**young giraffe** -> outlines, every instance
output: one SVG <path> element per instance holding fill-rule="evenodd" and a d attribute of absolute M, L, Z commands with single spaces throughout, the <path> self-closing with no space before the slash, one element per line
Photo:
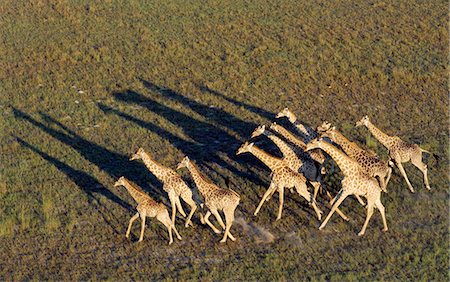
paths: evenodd
<path fill-rule="evenodd" d="M 303 152 L 299 152 L 301 157 L 299 157 L 291 146 L 275 135 L 271 132 L 267 130 L 265 125 L 261 125 L 254 130 L 250 138 L 254 138 L 262 134 L 266 136 L 274 142 L 283 154 L 283 159 L 292 170 L 296 172 L 301 172 L 306 178 L 309 182 L 314 188 L 314 200 L 316 200 L 316 196 L 319 189 L 321 185 L 321 176 L 319 172 L 317 167 L 314 162 L 307 153 Z M 348 221 L 349 219 L 343 212 L 338 209 L 337 212 L 344 220 Z M 327 191 L 327 195 L 331 203 L 332 198 L 331 194 Z"/>
<path fill-rule="evenodd" d="M 221 232 L 209 221 L 209 217 L 212 213 L 225 231 L 221 243 L 225 243 L 228 237 L 233 241 L 236 241 L 230 230 L 231 226 L 234 220 L 234 213 L 240 201 L 240 196 L 234 191 L 230 189 L 223 189 L 212 183 L 203 176 L 187 156 L 178 164 L 177 169 L 185 167 L 189 170 L 194 181 L 199 191 L 202 195 L 205 201 L 205 205 L 208 210 L 203 219 L 213 230 L 216 234 Z M 224 223 L 218 211 L 223 210 L 225 216 L 226 226 Z"/>
<path fill-rule="evenodd" d="M 328 122 L 324 122 L 321 126 L 318 127 L 318 131 L 320 132 L 322 137 L 326 137 L 335 143 L 339 145 L 344 152 L 350 157 L 357 161 L 366 171 L 370 175 L 374 177 L 378 177 L 378 181 L 380 182 L 380 186 L 384 192 L 387 192 L 386 188 L 389 181 L 391 174 L 392 170 L 393 169 L 389 166 L 394 164 L 389 161 L 389 163 L 385 162 L 372 152 L 369 152 L 359 147 L 356 143 L 352 142 L 339 132 L 336 128 L 331 126 Z"/>
<path fill-rule="evenodd" d="M 167 192 L 171 203 L 172 211 L 172 222 L 175 226 L 175 217 L 177 209 L 181 213 L 183 217 L 187 217 L 181 205 L 180 197 L 191 207 L 191 211 L 185 222 L 185 228 L 191 223 L 191 219 L 197 207 L 195 202 L 192 197 L 193 197 L 192 191 L 177 173 L 171 169 L 163 166 L 159 164 L 150 157 L 148 153 L 145 152 L 143 148 L 139 148 L 135 154 L 133 154 L 130 160 L 142 159 L 144 163 L 151 173 L 163 183 L 163 190 Z"/>
<path fill-rule="evenodd" d="M 247 152 L 249 152 L 259 159 L 272 170 L 272 178 L 271 183 L 268 189 L 265 193 L 254 213 L 255 217 L 265 201 L 269 199 L 272 194 L 278 191 L 280 200 L 277 218 L 278 221 L 281 217 L 284 200 L 284 188 L 295 188 L 297 192 L 309 202 L 314 209 L 320 221 L 322 212 L 318 208 L 312 194 L 308 190 L 306 184 L 306 178 L 301 174 L 294 171 L 281 159 L 273 156 L 253 145 L 255 144 L 246 142 L 237 150 L 237 155 Z"/>
<path fill-rule="evenodd" d="M 427 173 L 427 165 L 422 162 L 422 152 L 431 153 L 421 148 L 416 144 L 411 144 L 406 142 L 402 140 L 397 136 L 390 136 L 384 133 L 370 122 L 369 118 L 366 114 L 361 120 L 356 123 L 356 128 L 362 125 L 366 126 L 375 138 L 388 149 L 390 157 L 394 160 L 401 173 L 405 179 L 410 190 L 410 191 L 414 193 L 414 189 L 411 184 L 402 165 L 404 163 L 411 161 L 411 163 L 419 169 L 423 174 L 425 185 L 428 190 L 431 190 L 428 180 Z"/>
<path fill-rule="evenodd" d="M 333 201 L 333 206 L 330 212 L 320 226 L 319 229 L 323 229 L 335 211 L 348 195 L 358 195 L 366 197 L 367 201 L 367 216 L 363 226 L 358 235 L 360 236 L 364 235 L 366 229 L 369 221 L 373 213 L 373 208 L 376 207 L 380 211 L 382 218 L 384 227 L 384 231 L 388 231 L 385 215 L 385 209 L 381 201 L 381 189 L 377 181 L 366 173 L 364 169 L 354 160 L 349 157 L 343 152 L 322 139 L 318 140 L 317 139 L 307 143 L 307 150 L 318 148 L 322 149 L 333 158 L 340 168 L 345 177 L 342 181 L 342 187 L 340 191 Z"/>
<path fill-rule="evenodd" d="M 132 184 L 129 180 L 122 176 L 115 182 L 114 187 L 123 186 L 127 189 L 129 193 L 134 199 L 138 204 L 137 208 L 137 213 L 130 219 L 128 227 L 126 234 L 126 238 L 128 238 L 130 233 L 133 222 L 139 217 L 141 218 L 141 231 L 139 241 L 140 243 L 143 239 L 146 217 L 156 217 L 160 222 L 164 224 L 168 230 L 169 236 L 169 245 L 173 243 L 172 232 L 172 228 L 180 241 L 182 239 L 171 220 L 167 209 L 164 204 L 155 202 L 151 197 L 146 194 L 138 187 Z"/>

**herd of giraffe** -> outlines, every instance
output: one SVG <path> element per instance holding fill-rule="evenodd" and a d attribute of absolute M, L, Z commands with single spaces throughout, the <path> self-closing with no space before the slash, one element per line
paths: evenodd
<path fill-rule="evenodd" d="M 286 107 L 275 118 L 286 117 L 294 126 L 295 134 L 274 122 L 268 128 L 264 125 L 257 127 L 252 134 L 251 139 L 263 135 L 270 139 L 280 150 L 284 157 L 279 158 L 269 154 L 256 146 L 253 142 L 246 142 L 237 150 L 237 155 L 248 152 L 255 156 L 271 170 L 271 183 L 253 214 L 256 216 L 265 202 L 269 200 L 275 192 L 279 192 L 279 206 L 276 220 L 281 219 L 285 188 L 296 191 L 307 200 L 320 221 L 323 214 L 315 202 L 320 188 L 323 188 L 324 177 L 333 171 L 333 163 L 328 173 L 326 164 L 332 160 L 337 164 L 344 176 L 341 182 L 342 188 L 334 198 L 329 191 L 324 191 L 331 208 L 331 210 L 318 229 L 323 229 L 335 211 L 345 220 L 350 220 L 338 207 L 348 195 L 354 195 L 367 210 L 367 215 L 359 236 L 363 235 L 375 208 L 380 211 L 384 227 L 384 232 L 388 230 L 385 214 L 385 209 L 381 201 L 381 192 L 387 192 L 387 187 L 392 171 L 392 167 L 396 165 L 405 179 L 410 190 L 415 192 L 401 163 L 410 162 L 422 171 L 426 188 L 430 190 L 427 174 L 427 165 L 422 162 L 422 152 L 428 152 L 417 145 L 408 143 L 395 136 L 389 136 L 373 125 L 367 116 L 356 123 L 356 127 L 365 125 L 375 138 L 388 149 L 391 161 L 384 161 L 372 151 L 363 149 L 348 139 L 329 123 L 325 122 L 314 130 L 298 121 L 295 115 Z M 142 159 L 148 169 L 163 185 L 163 189 L 168 195 L 171 206 L 171 218 L 164 204 L 156 202 L 140 188 L 122 176 L 113 186 L 124 186 L 138 204 L 136 214 L 130 219 L 126 235 L 128 239 L 133 222 L 139 217 L 141 218 L 141 230 L 139 242 L 143 240 L 146 217 L 156 217 L 169 231 L 169 245 L 173 243 L 172 230 L 180 241 L 181 237 L 175 226 L 175 218 L 177 210 L 183 217 L 187 217 L 180 201 L 180 197 L 191 209 L 184 226 L 192 225 L 191 219 L 200 201 L 195 201 L 193 192 L 177 172 L 156 162 L 140 147 L 130 160 Z M 231 234 L 230 229 L 234 220 L 234 213 L 240 201 L 240 195 L 230 189 L 220 188 L 204 176 L 187 156 L 178 164 L 177 169 L 186 168 L 188 169 L 197 188 L 203 198 L 199 206 L 205 214 L 200 213 L 201 224 L 207 224 L 217 235 L 222 232 L 209 221 L 210 214 L 214 215 L 224 232 L 221 242 L 226 242 L 228 237 L 235 242 L 235 237 Z M 225 217 L 225 224 L 218 212 L 222 211 Z M 367 205 L 362 201 L 361 196 L 366 197 Z M 308 185 L 312 186 L 313 192 L 309 192 Z"/>

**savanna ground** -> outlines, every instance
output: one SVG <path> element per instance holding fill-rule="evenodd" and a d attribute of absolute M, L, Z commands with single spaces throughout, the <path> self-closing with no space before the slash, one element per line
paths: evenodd
<path fill-rule="evenodd" d="M 13 1 L 5 0 L 0 6 L 0 164 L 0 280 L 58 279 L 73 280 L 101 279 L 166 280 L 285 280 L 448 280 L 448 182 L 447 1 L 315 1 L 154 1 Z M 269 171 L 251 155 L 235 156 L 235 151 L 257 125 L 273 121 L 276 113 L 287 105 L 302 121 L 315 126 L 328 119 L 350 138 L 387 158 L 386 150 L 363 128 L 354 129 L 354 123 L 366 114 L 385 132 L 416 143 L 440 156 L 441 162 L 432 157 L 427 158 L 432 191 L 425 190 L 420 172 L 408 163 L 405 168 L 417 193 L 411 194 L 396 168 L 383 199 L 390 231 L 383 233 L 380 214 L 376 211 L 363 238 L 356 236 L 365 219 L 365 210 L 351 197 L 341 207 L 352 219 L 346 223 L 335 214 L 323 232 L 318 230 L 319 222 L 305 201 L 296 194 L 287 193 L 282 220 L 275 222 L 278 197 L 265 204 L 256 218 L 252 214 L 270 179 Z M 130 241 L 123 236 L 135 204 L 124 188 L 113 188 L 114 181 L 124 174 L 157 200 L 169 203 L 160 184 L 140 162 L 128 162 L 129 155 L 141 145 L 160 163 L 174 168 L 184 155 L 189 155 L 209 178 L 223 187 L 227 176 L 233 181 L 231 187 L 242 196 L 236 222 L 232 229 L 238 241 L 219 244 L 220 237 L 200 223 L 196 212 L 193 228 L 185 229 L 182 218 L 177 218 L 177 227 L 184 239 L 167 247 L 167 231 L 152 219 L 148 220 L 144 241 L 137 244 L 140 224 L 136 220 Z M 281 155 L 268 141 L 260 136 L 255 142 L 271 153 Z M 335 194 L 339 189 L 340 174 L 334 174 L 326 184 Z M 330 211 L 323 200 L 318 200 L 325 213 Z M 187 170 L 181 173 L 190 182 Z"/>

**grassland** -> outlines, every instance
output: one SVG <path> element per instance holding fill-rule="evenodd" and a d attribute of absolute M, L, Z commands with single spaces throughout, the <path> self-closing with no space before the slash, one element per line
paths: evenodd
<path fill-rule="evenodd" d="M 103 279 L 164 280 L 308 280 L 448 280 L 448 64 L 448 1 L 310 1 L 153 1 L 17 1 L 5 0 L 0 8 L 0 280 L 60 279 L 71 280 Z M 269 183 L 269 171 L 252 156 L 235 156 L 235 151 L 257 125 L 274 120 L 274 113 L 287 106 L 311 126 L 327 120 L 335 124 L 347 136 L 386 157 L 386 150 L 363 129 L 354 129 L 354 122 L 367 113 L 384 132 L 398 135 L 440 155 L 441 163 L 431 157 L 427 160 L 432 191 L 423 188 L 420 172 L 410 165 L 405 167 L 417 192 L 411 195 L 397 169 L 383 198 L 390 230 L 384 234 L 379 214 L 375 213 L 363 238 L 356 236 L 365 218 L 365 210 L 349 198 L 341 207 L 352 219 L 347 223 L 335 216 L 323 232 L 317 229 L 319 223 L 304 200 L 294 193 L 287 196 L 282 220 L 274 222 L 277 196 L 263 207 L 257 218 L 251 214 Z M 233 180 L 232 188 L 241 194 L 237 223 L 232 230 L 239 239 L 236 243 L 218 244 L 220 238 L 199 223 L 197 214 L 194 219 L 195 228 L 185 229 L 179 217 L 177 224 L 183 240 L 168 247 L 166 230 L 152 220 L 148 221 L 144 242 L 137 244 L 138 224 L 133 227 L 133 240 L 126 240 L 124 234 L 135 204 L 126 191 L 111 186 L 123 174 L 138 184 L 157 200 L 169 203 L 159 184 L 139 162 L 128 162 L 128 156 L 141 145 L 162 163 L 173 168 L 186 153 L 193 158 L 208 177 L 223 186 L 227 176 Z M 337 173 L 327 183 L 331 190 L 338 191 L 340 177 Z M 256 141 L 269 152 L 279 154 L 270 143 L 261 138 Z"/>

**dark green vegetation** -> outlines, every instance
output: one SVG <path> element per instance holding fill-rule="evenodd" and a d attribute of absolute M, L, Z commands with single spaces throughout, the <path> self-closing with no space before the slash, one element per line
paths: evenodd
<path fill-rule="evenodd" d="M 447 1 L 315 1 L 220 1 L 158 1 L 152 4 L 137 1 L 100 1 L 35 1 L 2 1 L 0 8 L 0 260 L 0 280 L 114 278 L 148 280 L 160 279 L 249 280 L 292 280 L 312 278 L 320 280 L 448 280 L 448 190 Z M 352 219 L 346 224 L 335 214 L 323 232 L 318 230 L 319 223 L 305 201 L 296 194 L 287 194 L 282 220 L 275 222 L 278 197 L 265 204 L 256 218 L 252 214 L 269 181 L 269 171 L 250 155 L 235 157 L 235 151 L 257 125 L 273 120 L 275 113 L 286 106 L 290 107 L 303 121 L 315 126 L 325 119 L 332 122 L 346 135 L 386 157 L 386 150 L 363 129 L 354 129 L 354 122 L 366 114 L 385 132 L 419 144 L 442 157 L 442 163 L 428 157 L 431 192 L 425 190 L 420 172 L 411 165 L 404 166 L 417 193 L 411 194 L 396 168 L 383 200 L 390 231 L 383 233 L 380 214 L 375 211 L 364 238 L 357 237 L 365 217 L 365 210 L 351 197 L 340 206 Z M 122 174 L 140 185 L 157 200 L 168 202 L 159 184 L 140 162 L 128 162 L 128 156 L 140 146 L 144 147 L 158 162 L 173 167 L 186 154 L 195 159 L 206 175 L 222 186 L 229 176 L 241 198 L 237 222 L 232 229 L 239 241 L 222 245 L 218 243 L 221 237 L 199 223 L 198 214 L 194 215 L 194 228 L 184 229 L 182 218 L 176 220 L 183 239 L 168 248 L 166 229 L 149 219 L 143 243 L 136 244 L 140 224 L 134 223 L 133 240 L 126 240 L 124 235 L 135 204 L 124 189 L 116 189 L 111 185 Z M 340 188 L 337 174 L 327 183 L 335 193 Z M 260 145 L 274 154 L 278 152 L 260 137 Z M 322 210 L 329 210 L 321 200 Z"/>

